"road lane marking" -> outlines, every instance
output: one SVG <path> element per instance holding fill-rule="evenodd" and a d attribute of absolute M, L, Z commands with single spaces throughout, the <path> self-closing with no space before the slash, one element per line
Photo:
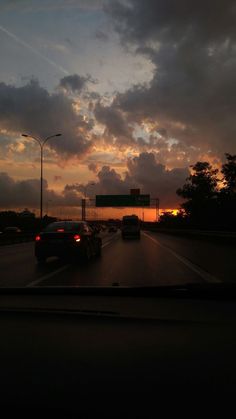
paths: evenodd
<path fill-rule="evenodd" d="M 64 271 L 69 267 L 72 265 L 70 264 L 68 264 L 48 274 L 43 276 L 38 279 L 31 282 L 30 284 L 26 285 L 26 287 L 32 287 L 37 285 L 41 282 L 51 278 L 56 275 Z M 103 244 L 102 247 L 103 248 L 108 245 L 115 241 L 114 239 Z"/>
<path fill-rule="evenodd" d="M 114 241 L 110 241 L 105 243 L 102 245 L 102 249 L 103 248 L 112 243 Z"/>
<path fill-rule="evenodd" d="M 31 282 L 30 284 L 26 285 L 26 287 L 32 287 L 39 284 L 39 283 L 52 277 L 64 271 L 69 267 L 72 266 L 69 264 L 67 265 L 65 265 L 58 269 L 48 274 L 43 276 L 38 279 Z"/>
<path fill-rule="evenodd" d="M 143 235 L 147 237 L 162 248 L 170 253 L 176 258 L 189 268 L 191 270 L 199 275 L 204 281 L 212 283 L 218 283 L 222 282 L 221 280 L 210 274 L 184 257 L 180 255 L 174 251 L 169 247 L 160 243 L 159 241 L 148 234 L 144 232 L 143 231 Z"/>
<path fill-rule="evenodd" d="M 115 239 L 113 239 L 104 243 L 102 246 L 102 248 L 103 248 L 108 245 L 118 240 L 117 239 L 116 237 Z"/>
<path fill-rule="evenodd" d="M 103 248 L 108 245 L 112 243 L 117 241 L 118 240 L 120 236 L 119 232 L 118 232 L 113 235 L 111 236 L 113 237 L 106 236 L 108 239 L 109 240 L 105 242 L 102 246 L 102 248 Z"/>

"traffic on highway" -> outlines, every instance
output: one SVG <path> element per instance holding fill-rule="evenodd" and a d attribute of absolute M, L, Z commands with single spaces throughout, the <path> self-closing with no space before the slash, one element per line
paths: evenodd
<path fill-rule="evenodd" d="M 124 239 L 123 225 L 111 227 L 111 225 L 93 227 L 91 222 L 70 222 L 66 221 L 51 223 L 30 241 L 0 246 L 0 268 L 2 273 L 0 281 L 0 287 L 21 287 L 57 285 L 95 286 L 158 286 L 184 284 L 198 282 L 205 283 L 234 282 L 234 262 L 236 254 L 235 246 L 211 239 L 194 238 L 178 236 L 144 229 L 132 231 Z"/>
<path fill-rule="evenodd" d="M 198 409 L 212 417 L 222 401 L 224 418 L 229 416 L 225 410 L 235 398 L 236 386 L 236 206 L 236 0 L 215 1 L 183 0 L 0 0 L 0 319 L 1 345 L 0 411 L 15 417 L 30 412 L 32 417 L 43 417 L 131 419 L 156 419 L 163 409 L 166 416 L 169 407 L 174 407 L 174 414 L 181 417 L 186 408 L 188 417 Z"/>

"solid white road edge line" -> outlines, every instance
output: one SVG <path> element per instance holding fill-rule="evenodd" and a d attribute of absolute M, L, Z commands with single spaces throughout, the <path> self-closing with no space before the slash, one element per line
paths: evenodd
<path fill-rule="evenodd" d="M 167 246 L 162 244 L 147 233 L 143 232 L 143 234 L 155 243 L 170 253 L 176 258 L 189 268 L 191 270 L 196 273 L 207 282 L 212 283 L 218 283 L 222 282 L 221 280 L 210 274 L 190 261 L 184 257 L 180 255 Z"/>

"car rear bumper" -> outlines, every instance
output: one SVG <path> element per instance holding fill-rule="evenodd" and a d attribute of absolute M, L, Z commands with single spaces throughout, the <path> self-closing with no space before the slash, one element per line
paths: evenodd
<path fill-rule="evenodd" d="M 122 237 L 125 238 L 140 238 L 140 232 L 122 232 Z"/>
<path fill-rule="evenodd" d="M 69 245 L 65 246 L 65 245 L 60 246 L 60 245 L 41 244 L 35 246 L 35 256 L 38 257 L 46 257 L 55 256 L 59 257 L 68 256 L 79 256 L 83 254 L 84 247 L 80 244 L 76 245 Z"/>

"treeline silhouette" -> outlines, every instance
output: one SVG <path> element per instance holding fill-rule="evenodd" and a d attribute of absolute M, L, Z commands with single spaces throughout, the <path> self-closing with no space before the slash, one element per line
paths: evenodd
<path fill-rule="evenodd" d="M 176 192 L 178 196 L 182 197 L 184 201 L 181 205 L 178 215 L 174 216 L 172 212 L 167 212 L 161 215 L 159 225 L 168 227 L 189 228 L 209 230 L 217 230 L 236 231 L 236 155 L 225 153 L 226 162 L 222 164 L 220 169 L 214 169 L 209 162 L 198 162 L 194 165 L 190 166 L 191 170 L 190 176 L 186 179 L 186 183 L 180 188 Z"/>
<path fill-rule="evenodd" d="M 14 211 L 8 210 L 10 211 L 1 211 L 0 214 L 0 232 L 3 232 L 6 227 L 14 226 L 25 232 L 35 232 L 39 231 L 50 223 L 57 220 L 57 218 L 45 215 L 41 221 L 40 218 L 36 218 L 34 214 L 32 214 L 28 216 L 22 216 L 22 214 L 23 213 Z"/>
<path fill-rule="evenodd" d="M 174 228 L 185 228 L 211 230 L 217 230 L 236 231 L 236 155 L 225 153 L 226 162 L 222 164 L 220 169 L 216 169 L 208 162 L 198 162 L 194 165 L 190 166 L 191 170 L 191 174 L 186 180 L 185 184 L 176 191 L 177 195 L 183 198 L 184 200 L 180 207 L 177 216 L 170 212 L 166 212 L 161 215 L 159 222 L 159 226 Z M 56 221 L 56 218 L 45 216 L 42 221 L 34 216 L 23 217 L 22 214 L 14 211 L 2 211 L 0 214 L 0 231 L 9 226 L 16 226 L 25 231 L 37 231 L 51 222 Z"/>

